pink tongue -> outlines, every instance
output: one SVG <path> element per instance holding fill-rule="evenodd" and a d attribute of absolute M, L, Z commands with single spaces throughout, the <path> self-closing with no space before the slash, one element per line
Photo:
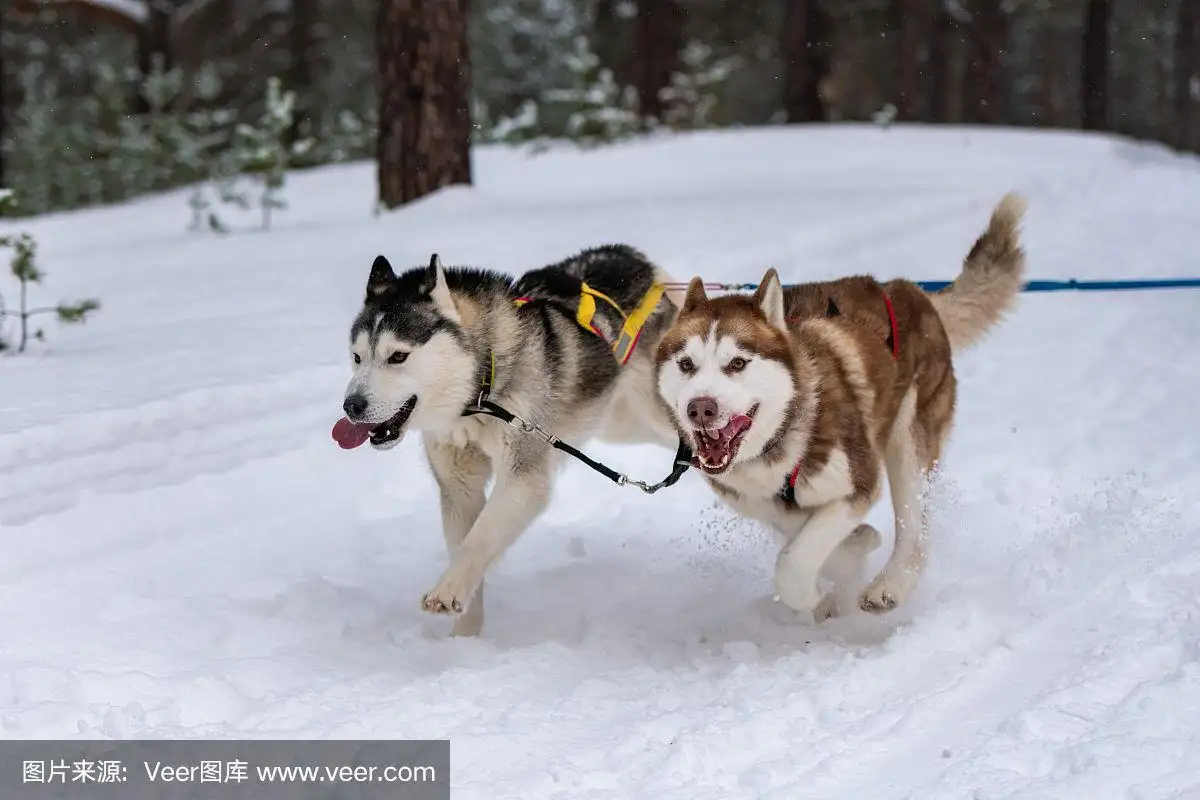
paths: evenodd
<path fill-rule="evenodd" d="M 354 423 L 344 417 L 337 421 L 332 430 L 332 438 L 344 449 L 354 449 L 365 443 L 369 437 L 372 425 Z"/>
<path fill-rule="evenodd" d="M 714 461 L 720 458 L 728 448 L 732 440 L 751 425 L 752 421 L 750 417 L 743 415 L 736 415 L 730 418 L 730 422 L 718 432 L 719 438 L 714 440 L 706 436 L 702 437 L 700 445 L 701 449 Z"/>
<path fill-rule="evenodd" d="M 734 415 L 730 420 L 726 427 L 721 432 L 722 439 L 732 439 L 743 431 L 750 427 L 752 421 L 751 418 L 745 415 Z"/>

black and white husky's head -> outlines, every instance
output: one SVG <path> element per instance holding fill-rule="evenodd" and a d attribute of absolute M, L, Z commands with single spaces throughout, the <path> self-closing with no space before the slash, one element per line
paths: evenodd
<path fill-rule="evenodd" d="M 429 266 L 396 274 L 386 257 L 376 257 L 368 279 L 364 307 L 350 328 L 350 346 L 353 374 L 345 393 L 343 408 L 346 416 L 334 426 L 333 436 L 340 446 L 349 450 L 369 441 L 375 448 L 386 449 L 397 445 L 409 427 L 433 429 L 452 426 L 479 388 L 473 377 L 479 360 L 466 347 L 459 313 L 438 256 L 432 256 Z"/>

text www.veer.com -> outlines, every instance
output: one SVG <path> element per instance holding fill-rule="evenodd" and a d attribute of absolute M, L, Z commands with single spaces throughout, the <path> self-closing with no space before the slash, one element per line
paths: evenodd
<path fill-rule="evenodd" d="M 431 766 L 402 766 L 388 765 L 380 767 L 375 765 L 345 766 L 276 766 L 256 766 L 259 781 L 264 783 L 291 782 L 412 783 L 437 782 L 436 769 Z"/>

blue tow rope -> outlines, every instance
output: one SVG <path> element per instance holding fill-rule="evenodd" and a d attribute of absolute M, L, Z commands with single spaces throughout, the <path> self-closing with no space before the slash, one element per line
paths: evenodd
<path fill-rule="evenodd" d="M 1087 291 L 1114 291 L 1187 288 L 1200 288 L 1200 279 L 1190 278 L 1186 279 L 1106 280 L 1084 281 L 1074 279 L 1064 280 L 1033 280 L 1024 284 L 1021 291 L 1026 292 Z M 950 285 L 953 281 L 916 281 L 924 291 L 938 291 Z"/>
<path fill-rule="evenodd" d="M 1160 289 L 1200 288 L 1200 278 L 1172 279 L 1091 280 L 1091 281 L 1074 279 L 1060 280 L 1034 280 L 1026 282 L 1021 288 L 1021 292 L 1096 291 L 1118 291 Z M 711 290 L 730 291 L 755 291 L 759 286 L 755 283 L 735 283 L 707 282 L 704 287 Z M 953 281 L 943 280 L 913 281 L 925 292 L 936 292 L 950 285 Z M 687 286 L 686 282 L 668 285 L 682 288 Z M 782 284 L 786 287 L 803 285 L 801 284 Z"/>

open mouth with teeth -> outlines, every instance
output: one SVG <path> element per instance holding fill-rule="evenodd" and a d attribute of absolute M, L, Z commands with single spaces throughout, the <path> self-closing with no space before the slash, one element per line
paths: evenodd
<path fill-rule="evenodd" d="M 374 447 L 385 446 L 396 441 L 401 437 L 405 426 L 417 404 L 417 396 L 414 395 L 407 400 L 396 414 L 382 423 L 356 423 L 344 417 L 333 426 L 332 435 L 337 444 L 344 449 L 355 449 L 369 440 Z"/>
<path fill-rule="evenodd" d="M 692 430 L 695 446 L 694 465 L 709 474 L 718 474 L 726 470 L 731 465 L 746 434 L 752 426 L 757 405 L 746 414 L 732 415 L 724 427 L 718 428 L 704 428 Z"/>

